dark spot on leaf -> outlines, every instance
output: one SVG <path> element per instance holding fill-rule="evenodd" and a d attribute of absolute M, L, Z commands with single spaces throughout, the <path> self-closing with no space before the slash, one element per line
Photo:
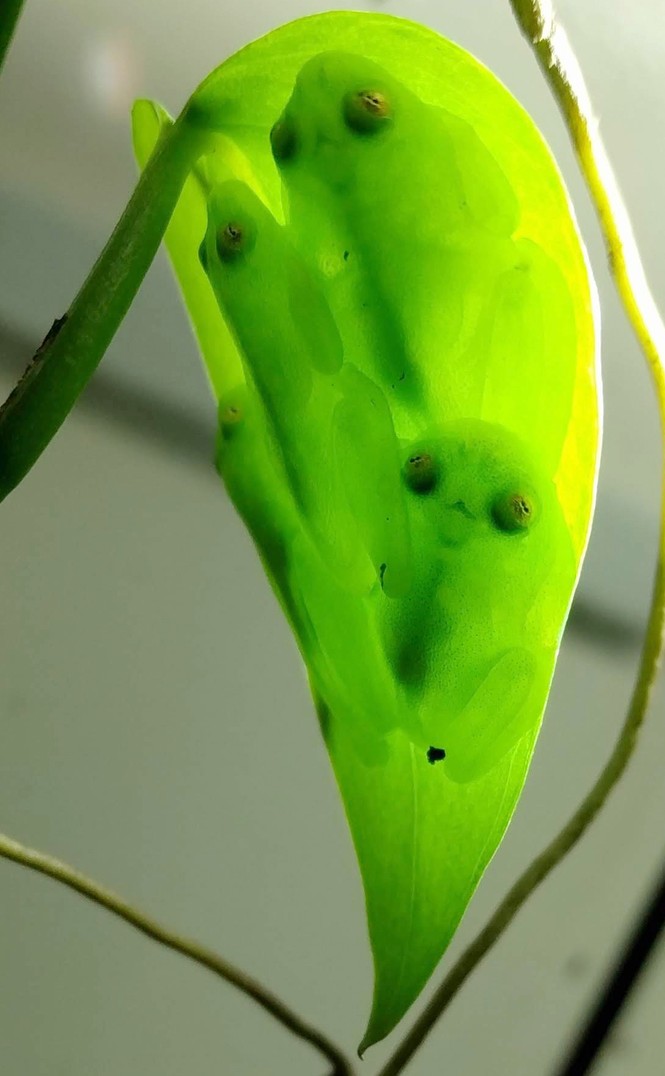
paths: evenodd
<path fill-rule="evenodd" d="M 344 261 L 347 261 L 349 257 L 349 253 L 351 253 L 347 250 L 345 250 L 343 254 Z"/>
<path fill-rule="evenodd" d="M 379 577 L 381 586 L 383 589 L 383 582 L 386 569 L 387 566 L 386 563 L 382 563 L 379 567 Z"/>
<path fill-rule="evenodd" d="M 445 760 L 446 754 L 445 749 L 432 746 L 431 745 L 427 752 L 427 761 L 432 765 L 439 761 Z"/>

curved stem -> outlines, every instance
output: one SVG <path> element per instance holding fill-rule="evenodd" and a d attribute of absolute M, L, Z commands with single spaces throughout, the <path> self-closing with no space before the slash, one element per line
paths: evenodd
<path fill-rule="evenodd" d="M 0 72 L 3 65 L 16 28 L 17 23 L 24 4 L 24 0 L 2 0 L 2 4 L 0 8 Z"/>
<path fill-rule="evenodd" d="M 0 833 L 0 856 L 13 861 L 56 880 L 116 915 L 147 936 L 203 966 L 250 997 L 291 1032 L 317 1049 L 331 1064 L 331 1076 L 352 1076 L 352 1068 L 342 1053 L 328 1038 L 297 1015 L 279 998 L 265 987 L 212 950 L 191 939 L 173 932 L 130 904 L 124 899 L 55 858 L 20 844 Z"/>
<path fill-rule="evenodd" d="M 610 267 L 626 313 L 650 367 L 658 405 L 662 429 L 665 435 L 665 328 L 647 284 L 635 238 L 604 147 L 595 124 L 589 98 L 579 67 L 562 29 L 555 22 L 550 0 L 510 0 L 517 22 L 531 44 L 564 117 L 604 235 Z M 658 553 L 649 617 L 638 672 L 627 715 L 613 752 L 602 773 L 569 822 L 519 878 L 481 932 L 461 956 L 378 1076 L 394 1076 L 401 1073 L 473 970 L 505 930 L 526 900 L 579 840 L 602 807 L 629 762 L 653 692 L 662 655 L 665 626 L 665 481 L 662 488 Z"/>
<path fill-rule="evenodd" d="M 205 149 L 210 136 L 203 128 L 186 121 L 184 113 L 159 141 L 115 229 L 67 313 L 55 322 L 22 378 L 0 410 L 0 501 L 14 489 L 36 461 L 66 418 L 97 366 L 134 298 L 158 248 L 185 180 L 193 164 Z"/>

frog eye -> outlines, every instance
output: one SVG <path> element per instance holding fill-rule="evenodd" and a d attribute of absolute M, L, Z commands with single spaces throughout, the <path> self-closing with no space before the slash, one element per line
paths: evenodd
<path fill-rule="evenodd" d="M 358 134 L 375 134 L 389 126 L 392 119 L 392 110 L 389 99 L 378 90 L 366 90 L 358 92 L 350 93 L 345 96 L 343 104 L 343 114 L 346 125 Z"/>
<path fill-rule="evenodd" d="M 239 257 L 246 254 L 253 248 L 255 240 L 255 231 L 251 223 L 232 219 L 218 229 L 216 239 L 216 248 L 220 260 L 227 263 L 236 261 Z"/>
<path fill-rule="evenodd" d="M 433 457 L 428 452 L 416 452 L 408 457 L 402 469 L 404 481 L 411 490 L 418 493 L 427 493 L 433 491 L 438 479 L 438 467 Z"/>
<path fill-rule="evenodd" d="M 536 511 L 534 499 L 530 496 L 524 493 L 516 491 L 510 491 L 498 497 L 492 505 L 491 512 L 492 518 L 495 524 L 500 530 L 510 533 L 526 533 L 534 522 Z"/>
<path fill-rule="evenodd" d="M 237 426 L 244 418 L 242 410 L 238 404 L 228 404 L 220 409 L 219 419 L 222 426 L 230 428 Z"/>
<path fill-rule="evenodd" d="M 219 407 L 219 427 L 220 433 L 224 441 L 228 442 L 234 439 L 241 430 L 243 425 L 245 416 L 242 408 L 236 402 Z"/>
<path fill-rule="evenodd" d="M 292 159 L 296 154 L 298 147 L 298 139 L 295 125 L 289 119 L 282 117 L 275 123 L 270 132 L 270 139 L 273 156 L 275 160 L 281 163 Z"/>

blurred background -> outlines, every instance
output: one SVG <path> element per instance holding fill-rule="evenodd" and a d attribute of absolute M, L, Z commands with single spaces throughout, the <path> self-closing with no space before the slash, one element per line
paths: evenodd
<path fill-rule="evenodd" d="M 0 817 L 3 831 L 77 865 L 172 925 L 222 950 L 353 1052 L 368 1014 L 372 981 L 361 889 L 350 841 L 294 643 L 212 467 L 214 410 L 165 259 L 160 254 L 91 387 L 51 447 L 3 508 Z M 29 0 L 0 87 L 0 386 L 4 396 L 56 316 L 63 314 L 128 198 L 135 180 L 127 111 L 137 95 L 156 97 L 175 113 L 205 73 L 242 45 L 290 18 L 328 8 L 306 0 L 187 0 Z M 399 0 L 346 6 L 417 19 L 455 40 L 485 62 L 527 107 L 555 151 L 571 191 L 598 281 L 603 313 L 606 432 L 596 525 L 529 782 L 508 835 L 484 878 L 445 964 L 470 940 L 518 873 L 569 816 L 609 754 L 631 691 L 652 576 L 657 526 L 659 451 L 657 420 L 646 369 L 611 288 L 598 229 L 555 106 L 504 0 Z M 322 1071 L 321 1059 L 231 988 L 44 878 L 0 860 L 0 1069 L 4 1076 L 261 1076 L 305 1076 Z M 549 1076 L 606 973 L 608 963 L 655 877 L 665 848 L 665 708 L 660 690 L 631 769 L 592 831 L 528 904 L 464 989 L 408 1070 L 416 1076 Z M 655 295 L 665 301 L 665 215 L 662 210 L 665 35 L 662 0 L 559 0 L 558 11 L 580 60 L 632 218 Z M 664 1071 L 665 950 L 661 946 L 597 1067 L 602 1076 L 653 1076 Z M 377 1047 L 362 1068 L 371 1073 L 388 1050 Z"/>

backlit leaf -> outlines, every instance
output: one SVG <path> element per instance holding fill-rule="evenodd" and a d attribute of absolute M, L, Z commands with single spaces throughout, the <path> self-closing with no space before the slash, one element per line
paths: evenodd
<path fill-rule="evenodd" d="M 557 167 L 531 119 L 493 75 L 463 50 L 419 25 L 386 16 L 337 11 L 288 24 L 238 52 L 208 77 L 189 102 L 188 121 L 216 131 L 215 151 L 199 161 L 174 215 L 167 243 L 220 407 L 219 470 L 251 533 L 302 653 L 358 855 L 375 966 L 374 1002 L 362 1049 L 388 1034 L 418 995 L 444 951 L 510 820 L 522 789 L 543 714 L 561 636 L 588 536 L 596 481 L 599 429 L 594 291 L 574 219 Z M 169 119 L 158 107 L 142 102 L 133 115 L 140 164 Z"/>

